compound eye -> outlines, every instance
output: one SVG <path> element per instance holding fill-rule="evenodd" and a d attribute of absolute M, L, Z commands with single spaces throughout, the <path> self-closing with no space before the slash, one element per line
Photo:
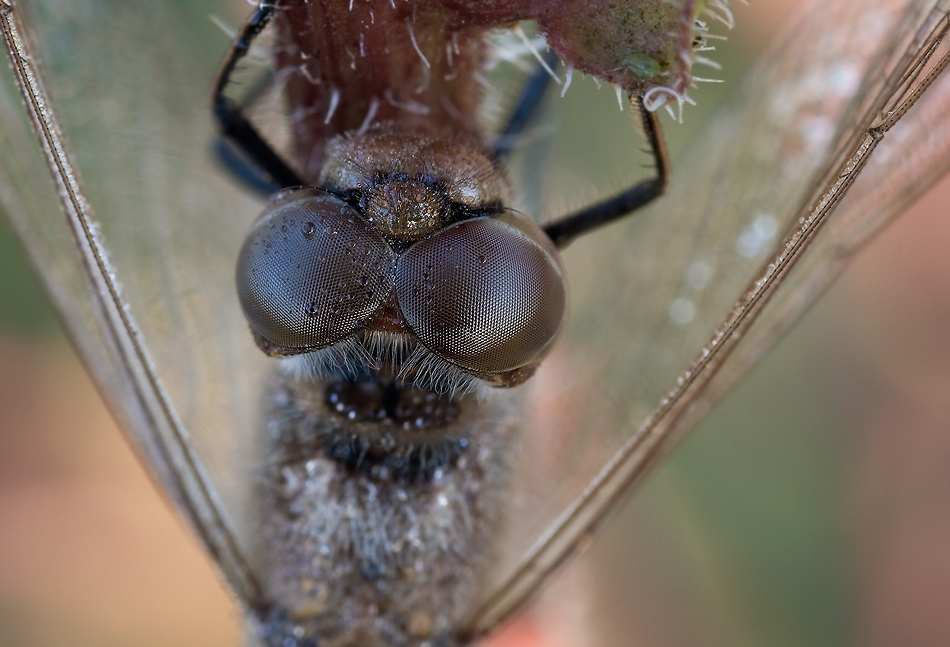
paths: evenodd
<path fill-rule="evenodd" d="M 359 329 L 383 302 L 393 288 L 394 253 L 382 237 L 349 206 L 337 197 L 316 189 L 300 189 L 284 194 L 264 212 L 252 228 L 240 252 L 236 275 L 239 300 L 252 329 L 282 353 L 293 353 L 322 348 L 347 338 Z"/>
<path fill-rule="evenodd" d="M 441 230 L 412 246 L 398 258 L 396 270 L 396 293 L 402 313 L 412 331 L 428 349 L 448 361 L 474 373 L 499 373 L 537 363 L 546 353 L 560 329 L 566 308 L 566 289 L 557 252 L 543 231 L 525 218 L 506 212 L 498 216 L 466 220 Z"/>

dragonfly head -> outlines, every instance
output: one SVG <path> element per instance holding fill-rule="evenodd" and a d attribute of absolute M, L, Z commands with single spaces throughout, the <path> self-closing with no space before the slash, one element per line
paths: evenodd
<path fill-rule="evenodd" d="M 465 391 L 481 383 L 505 387 L 525 382 L 551 348 L 566 314 L 567 291 L 557 250 L 537 224 L 503 206 L 505 180 L 485 157 L 464 147 L 418 138 L 386 136 L 361 142 L 352 137 L 342 138 L 323 175 L 324 187 L 285 190 L 274 197 L 247 237 L 238 261 L 237 282 L 240 301 L 259 346 L 271 356 L 298 357 L 296 365 L 320 380 L 360 379 L 371 375 L 437 391 Z M 355 155 L 358 143 L 364 148 L 362 156 Z"/>

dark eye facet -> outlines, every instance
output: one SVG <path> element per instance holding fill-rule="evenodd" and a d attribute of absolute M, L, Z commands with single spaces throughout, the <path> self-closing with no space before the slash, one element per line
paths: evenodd
<path fill-rule="evenodd" d="M 252 329 L 280 351 L 290 353 L 322 348 L 343 340 L 361 328 L 391 292 L 393 284 L 394 252 L 378 232 L 344 202 L 331 194 L 315 189 L 301 189 L 284 194 L 270 206 L 254 225 L 240 252 L 236 276 L 240 302 Z"/>
<path fill-rule="evenodd" d="M 528 219 L 509 213 L 466 220 L 441 230 L 407 249 L 399 258 L 396 269 L 396 289 L 401 311 L 412 331 L 429 350 L 450 362 L 475 373 L 500 373 L 537 363 L 546 353 L 561 327 L 566 307 L 566 289 L 557 252 L 545 234 Z"/>

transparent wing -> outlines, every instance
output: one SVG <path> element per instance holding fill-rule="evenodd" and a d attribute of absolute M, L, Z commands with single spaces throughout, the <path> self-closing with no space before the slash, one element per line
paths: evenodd
<path fill-rule="evenodd" d="M 69 3 L 50 2 L 29 4 L 33 39 L 18 20 L 24 8 L 2 5 L 4 36 L 42 145 L 38 147 L 14 85 L 4 76 L 2 144 L 4 164 L 0 176 L 3 204 L 39 272 L 72 337 L 141 455 L 223 568 L 232 586 L 244 601 L 256 598 L 256 585 L 233 538 L 242 516 L 235 483 L 242 478 L 245 443 L 252 429 L 245 404 L 254 402 L 254 352 L 242 353 L 237 339 L 247 338 L 240 311 L 224 296 L 231 290 L 233 261 L 246 220 L 257 210 L 220 179 L 204 151 L 212 136 L 202 98 L 214 66 L 214 43 L 227 41 L 206 19 L 210 8 L 193 4 Z M 46 98 L 35 67 L 36 51 L 44 61 L 45 87 L 52 88 L 52 97 Z M 53 123 L 49 105 L 61 106 L 60 124 Z M 181 142 L 191 140 L 196 149 L 182 149 Z M 46 166 L 56 169 L 54 186 Z M 182 32 L 199 35 L 179 40 Z"/>
<path fill-rule="evenodd" d="M 717 115 L 706 123 L 674 170 L 673 188 L 666 200 L 599 239 L 580 242 L 598 246 L 581 253 L 591 273 L 572 308 L 574 332 L 584 345 L 568 360 L 580 392 L 576 402 L 567 391 L 552 405 L 558 412 L 551 421 L 568 418 L 585 432 L 571 458 L 584 455 L 585 445 L 610 446 L 589 441 L 598 430 L 620 429 L 627 440 L 609 464 L 533 548 L 474 619 L 473 634 L 496 623 L 554 567 L 575 551 L 615 506 L 619 495 L 631 488 L 710 407 L 836 275 L 856 248 L 946 171 L 948 142 L 937 134 L 946 128 L 950 82 L 943 78 L 885 140 L 836 212 L 829 216 L 819 206 L 830 187 L 847 176 L 848 161 L 873 127 L 906 96 L 904 81 L 910 62 L 927 50 L 926 38 L 947 24 L 947 6 L 940 2 L 842 3 L 816 5 L 752 71 Z M 780 286 L 765 311 L 761 301 L 770 285 Z M 578 259 L 567 254 L 570 277 L 584 274 L 570 265 Z M 814 234 L 818 215 L 827 218 L 824 231 Z M 787 275 L 782 268 L 795 255 L 797 264 Z M 945 43 L 933 56 L 945 62 Z"/>

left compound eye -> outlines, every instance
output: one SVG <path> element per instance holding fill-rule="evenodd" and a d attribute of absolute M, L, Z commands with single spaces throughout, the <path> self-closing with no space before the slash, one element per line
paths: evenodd
<path fill-rule="evenodd" d="M 289 193 L 268 209 L 252 228 L 240 253 L 236 276 L 240 302 L 252 329 L 284 354 L 323 348 L 343 340 L 358 331 L 388 296 L 392 288 L 393 251 L 377 231 L 339 198 L 316 189 L 300 189 Z"/>
<path fill-rule="evenodd" d="M 476 373 L 501 373 L 536 363 L 546 354 L 560 329 L 566 309 L 566 289 L 557 252 L 543 231 L 525 218 L 509 213 L 493 217 L 484 217 L 463 221 L 439 231 L 409 248 L 398 258 L 396 269 L 396 290 L 401 311 L 412 331 L 428 349 L 451 363 Z"/>

